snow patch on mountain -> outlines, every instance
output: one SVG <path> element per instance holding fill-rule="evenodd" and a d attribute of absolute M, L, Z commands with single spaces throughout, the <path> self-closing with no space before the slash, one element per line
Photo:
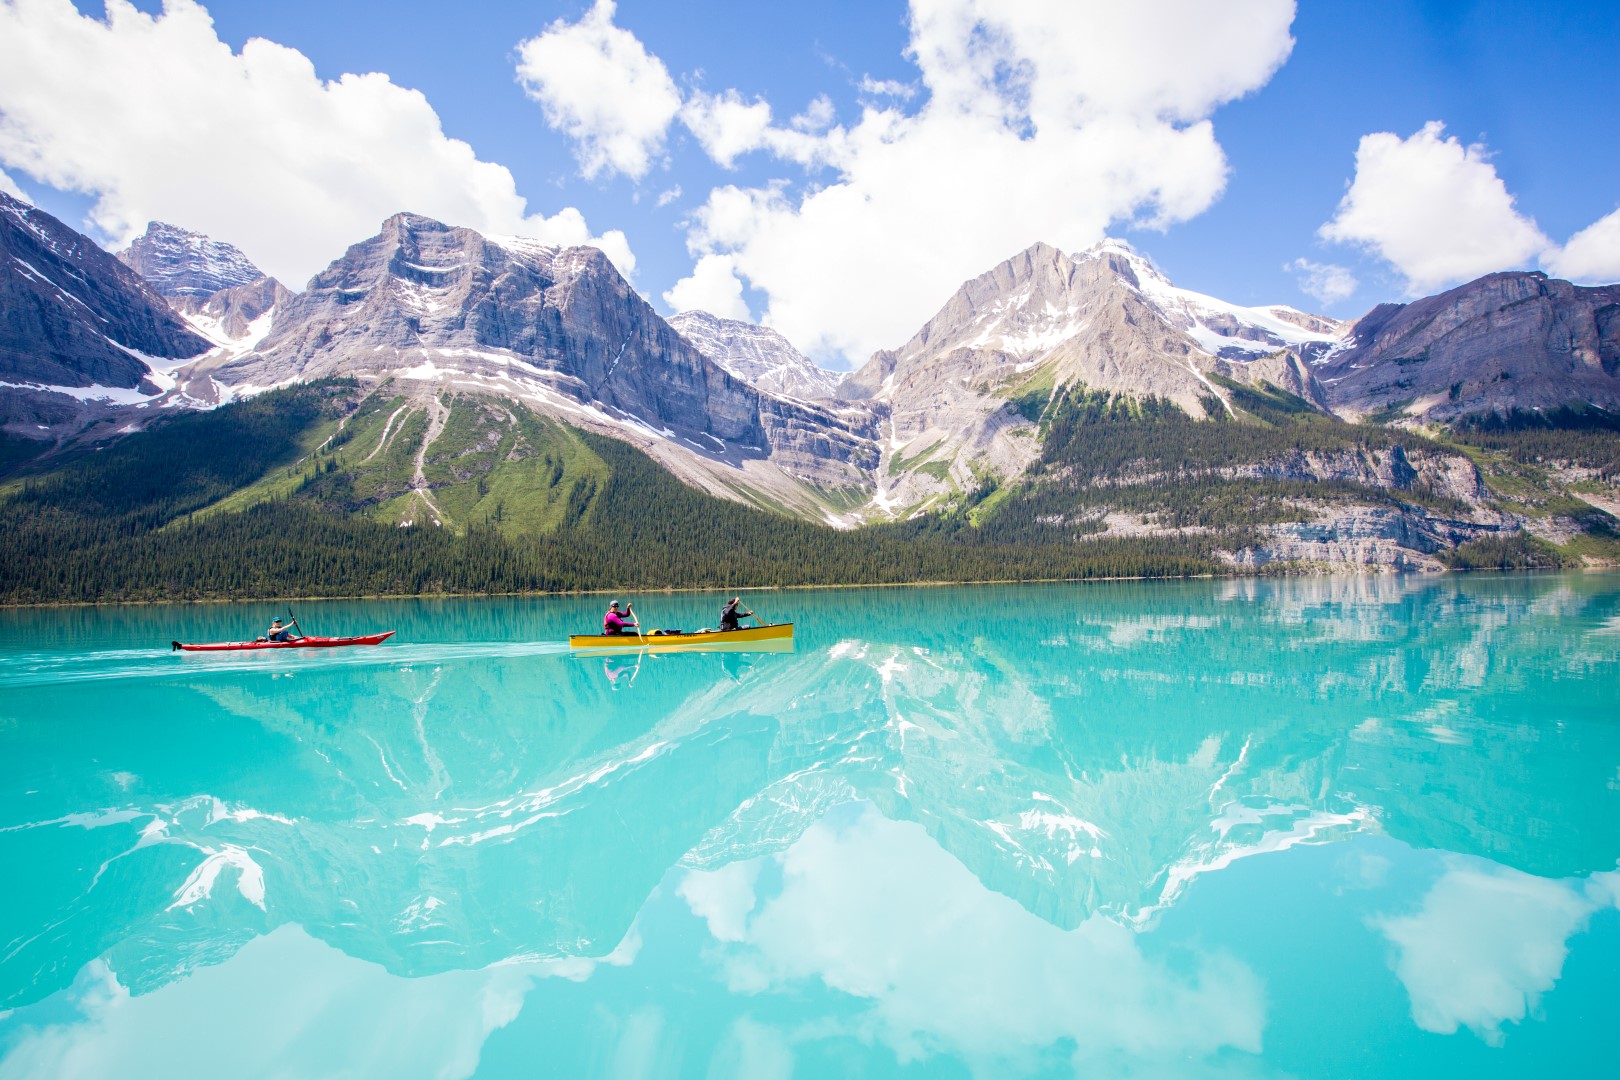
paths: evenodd
<path fill-rule="evenodd" d="M 1075 260 L 1112 259 L 1117 268 L 1123 264 L 1141 295 L 1174 326 L 1188 335 L 1202 351 L 1225 360 L 1251 360 L 1290 347 L 1328 348 L 1341 340 L 1346 325 L 1335 320 L 1299 311 L 1283 304 L 1249 308 L 1174 285 L 1150 259 L 1124 240 L 1108 238 L 1074 256 Z"/>
<path fill-rule="evenodd" d="M 249 322 L 244 333 L 236 337 L 230 333 L 225 316 L 205 312 L 191 313 L 182 312 L 182 316 L 190 327 L 213 343 L 218 348 L 226 350 L 234 355 L 244 354 L 255 348 L 269 333 L 277 309 L 271 308 Z"/>

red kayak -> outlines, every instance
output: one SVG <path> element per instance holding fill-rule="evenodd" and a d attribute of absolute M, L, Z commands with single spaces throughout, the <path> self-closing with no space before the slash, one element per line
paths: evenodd
<path fill-rule="evenodd" d="M 298 648 L 327 648 L 364 645 L 377 645 L 393 635 L 395 630 L 375 634 L 345 637 L 331 637 L 309 636 L 283 642 L 255 641 L 191 644 L 172 641 L 172 650 L 197 651 L 229 651 Z"/>

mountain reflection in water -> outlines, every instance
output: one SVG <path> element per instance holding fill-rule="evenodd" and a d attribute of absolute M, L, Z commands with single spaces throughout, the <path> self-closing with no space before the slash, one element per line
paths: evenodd
<path fill-rule="evenodd" d="M 595 600 L 389 602 L 311 607 L 323 624 L 398 629 L 401 645 L 320 657 L 182 658 L 147 651 L 183 619 L 200 637 L 248 617 L 243 609 L 134 609 L 0 614 L 0 862 L 16 869 L 0 926 L 0 1075 L 37 1075 L 54 1038 L 143 1061 L 134 1034 L 311 973 L 334 1015 L 424 1014 L 434 1022 L 346 1067 L 365 1072 L 469 1074 L 526 1006 L 645 968 L 705 970 L 714 993 L 760 1004 L 814 985 L 837 1000 L 785 1026 L 723 1004 L 705 1067 L 764 1076 L 837 1035 L 884 1045 L 897 1067 L 945 1054 L 969 1067 L 1035 1071 L 1069 1062 L 1247 1062 L 1265 1076 L 1288 1046 L 1283 974 L 1256 961 L 1269 939 L 1212 915 L 1228 891 L 1261 888 L 1232 912 L 1292 900 L 1268 934 L 1330 957 L 1338 948 L 1306 913 L 1332 904 L 1380 977 L 1400 991 L 1395 1014 L 1412 1033 L 1468 1033 L 1481 1053 L 1500 1047 L 1559 981 L 1574 937 L 1612 924 L 1620 897 L 1620 579 L 1603 575 L 1428 580 L 1383 578 L 759 594 L 800 626 L 796 653 L 574 655 L 550 645 L 599 617 Z M 607 996 L 579 1031 L 620 1054 L 668 1053 L 669 1000 L 614 1011 Z M 702 623 L 709 598 L 638 598 L 658 622 Z M 77 1005 L 79 1028 L 31 1019 L 54 995 Z M 286 1059 L 290 1072 L 341 1073 L 341 1060 Z M 579 1067 L 608 1074 L 627 1062 L 597 1057 Z M 253 1038 L 223 1019 L 209 1038 Z M 683 968 L 670 955 L 697 937 Z"/>

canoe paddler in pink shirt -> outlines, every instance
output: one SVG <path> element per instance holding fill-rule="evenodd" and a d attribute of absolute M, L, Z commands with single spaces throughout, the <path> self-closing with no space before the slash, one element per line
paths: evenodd
<path fill-rule="evenodd" d="M 627 629 L 639 628 L 634 617 L 633 604 L 627 604 L 621 614 L 619 607 L 619 601 L 612 601 L 602 623 L 604 635 L 617 635 L 622 633 Z"/>

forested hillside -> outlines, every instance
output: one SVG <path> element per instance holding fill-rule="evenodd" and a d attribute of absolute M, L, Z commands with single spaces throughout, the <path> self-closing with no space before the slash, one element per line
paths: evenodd
<path fill-rule="evenodd" d="M 39 474 L 13 478 L 0 495 L 0 603 L 79 601 L 686 588 L 1228 574 L 1275 529 L 1304 528 L 1327 513 L 1376 511 L 1420 527 L 1453 529 L 1438 556 L 1452 566 L 1553 566 L 1583 554 L 1612 555 L 1620 545 L 1607 514 L 1569 496 L 1539 497 L 1528 475 L 1548 453 L 1611 472 L 1620 435 L 1598 417 L 1510 417 L 1463 428 L 1449 442 L 1382 425 L 1344 423 L 1281 391 L 1222 383 L 1232 407 L 1216 420 L 1195 420 L 1165 399 L 1102 394 L 1079 388 L 1011 405 L 1039 423 L 1041 455 L 1029 474 L 1012 484 L 986 480 L 936 514 L 846 532 L 711 496 L 685 485 L 635 448 L 487 398 L 412 395 L 388 382 L 374 388 L 341 378 L 292 387 L 208 412 L 183 415 Z M 1577 529 L 1561 549 L 1517 528 L 1467 524 L 1485 504 L 1565 516 Z M 1490 489 L 1463 453 L 1478 459 L 1509 494 Z"/>
<path fill-rule="evenodd" d="M 1039 542 L 1006 542 L 975 529 L 916 522 L 845 532 L 759 511 L 688 488 L 631 446 L 527 415 L 503 417 L 500 426 L 523 444 L 434 442 L 444 456 L 431 498 L 459 514 L 454 523 L 403 528 L 388 521 L 412 495 L 399 454 L 345 432 L 371 430 L 400 414 L 386 388 L 367 398 L 349 381 L 294 387 L 204 414 L 188 415 L 39 477 L 14 480 L 0 510 L 0 600 L 10 603 L 113 600 L 755 586 L 1201 574 L 1222 571 L 1206 540 L 1060 542 L 1056 535 Z M 294 417 L 292 423 L 268 424 L 272 416 Z"/>

